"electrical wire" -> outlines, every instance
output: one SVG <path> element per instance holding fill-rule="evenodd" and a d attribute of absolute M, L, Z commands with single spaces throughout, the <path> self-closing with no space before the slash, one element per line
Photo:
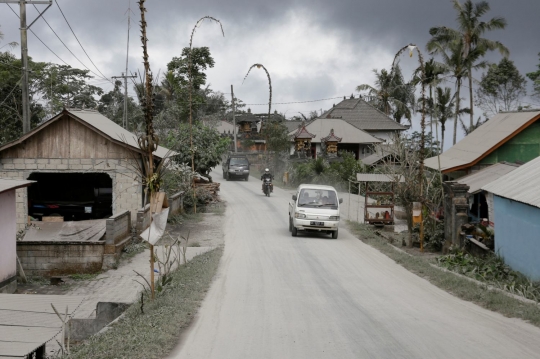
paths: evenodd
<path fill-rule="evenodd" d="M 52 53 L 61 61 L 66 65 L 71 67 L 68 63 L 61 58 L 40 39 L 35 32 L 31 29 L 29 29 L 32 34 L 51 52 Z M 7 2 L 6 4 L 15 15 L 19 18 L 19 16 L 11 7 Z"/>
<path fill-rule="evenodd" d="M 101 75 L 104 77 L 102 78 L 108 79 L 99 69 L 92 60 L 86 51 L 77 37 L 71 26 L 68 21 L 61 8 L 57 0 L 55 0 L 56 3 L 61 13 L 72 33 L 83 50 L 86 55 L 90 61 Z"/>
<path fill-rule="evenodd" d="M 86 66 L 71 50 L 64 42 L 55 31 L 47 21 L 43 15 L 42 17 L 43 21 L 44 21 L 54 34 L 64 46 L 73 56 L 76 60 L 80 62 L 83 66 L 98 77 L 108 81 L 108 79 L 100 75 L 99 75 Z M 37 5 L 33 5 L 36 10 L 38 10 L 36 6 Z"/>

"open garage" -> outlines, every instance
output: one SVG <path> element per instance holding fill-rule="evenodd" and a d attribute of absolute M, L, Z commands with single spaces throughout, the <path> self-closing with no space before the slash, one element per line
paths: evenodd
<path fill-rule="evenodd" d="M 62 217 L 64 221 L 72 221 L 107 218 L 112 216 L 112 179 L 107 173 L 32 173 L 28 178 L 37 182 L 35 187 L 28 189 L 28 197 L 29 215 L 33 218 L 40 220 L 44 217 L 55 216 Z"/>

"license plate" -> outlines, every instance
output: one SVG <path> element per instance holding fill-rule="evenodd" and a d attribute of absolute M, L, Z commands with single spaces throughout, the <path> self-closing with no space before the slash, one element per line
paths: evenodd
<path fill-rule="evenodd" d="M 311 220 L 310 225 L 315 226 L 324 226 L 324 222 L 320 222 L 312 221 Z"/>

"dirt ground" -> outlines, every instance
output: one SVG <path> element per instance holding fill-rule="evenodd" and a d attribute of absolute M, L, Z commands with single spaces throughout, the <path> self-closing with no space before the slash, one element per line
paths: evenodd
<path fill-rule="evenodd" d="M 222 245 L 224 241 L 223 231 L 222 231 L 224 219 L 223 215 L 225 210 L 223 203 L 217 203 L 205 209 L 205 212 L 196 215 L 190 214 L 186 215 L 178 220 L 168 224 L 167 229 L 167 233 L 161 240 L 160 245 L 170 244 L 174 240 L 178 239 L 183 243 L 188 238 L 188 247 L 216 247 Z"/>

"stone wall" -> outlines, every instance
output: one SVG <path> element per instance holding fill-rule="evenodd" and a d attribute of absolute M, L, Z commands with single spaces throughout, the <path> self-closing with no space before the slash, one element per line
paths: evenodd
<path fill-rule="evenodd" d="M 17 244 L 17 255 L 18 255 L 26 275 L 33 276 L 51 276 L 77 273 L 78 274 L 99 272 L 102 268 L 105 243 L 103 241 L 97 242 L 49 242 L 41 241 L 31 242 L 19 241 Z"/>
<path fill-rule="evenodd" d="M 83 173 L 95 172 L 106 173 L 112 178 L 113 190 L 113 215 L 127 210 L 131 211 L 131 218 L 136 218 L 137 210 L 141 206 L 142 200 L 142 187 L 133 166 L 133 160 L 117 159 L 42 159 L 2 158 L 0 161 L 0 177 L 26 180 L 31 174 L 36 172 L 49 173 Z M 18 230 L 22 229 L 27 221 L 28 210 L 27 205 L 27 188 L 17 190 L 16 204 L 17 212 L 17 224 Z"/>

